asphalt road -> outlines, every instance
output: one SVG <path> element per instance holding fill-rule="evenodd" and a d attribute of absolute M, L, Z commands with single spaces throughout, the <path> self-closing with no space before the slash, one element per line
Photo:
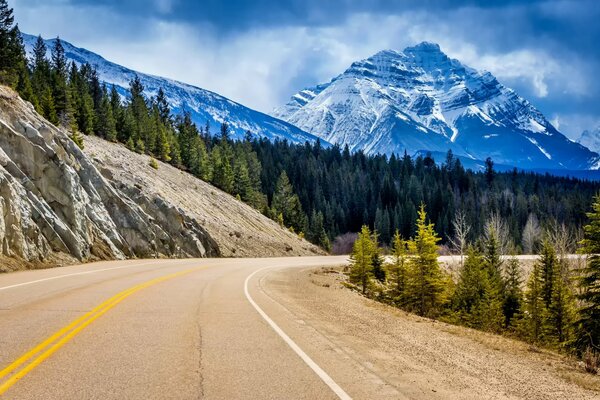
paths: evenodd
<path fill-rule="evenodd" d="M 373 303 L 340 288 L 324 284 L 311 268 L 346 264 L 347 256 L 256 259 L 139 260 L 98 263 L 52 269 L 0 274 L 0 399 L 373 399 L 406 398 L 474 398 L 473 383 L 485 393 L 509 393 L 512 389 L 471 374 L 462 367 L 479 343 L 449 335 L 440 324 L 430 326 L 386 311 L 378 314 Z M 522 383 L 521 398 L 530 398 L 529 384 Z M 506 365 L 513 365 L 523 360 L 508 354 Z M 511 371 L 499 363 L 496 368 L 508 376 Z M 422 350 L 411 358 L 406 353 L 415 347 Z M 457 262 L 459 258 L 440 257 L 440 261 Z M 565 386 L 564 393 L 574 394 L 576 388 Z M 557 378 L 550 388 L 566 384 Z M 534 256 L 520 256 L 521 261 L 532 260 Z M 537 387 L 549 377 L 536 380 Z M 423 361 L 424 354 L 430 354 L 433 358 Z"/>
<path fill-rule="evenodd" d="M 344 264 L 347 257 L 298 257 L 294 258 L 266 259 L 141 260 L 99 263 L 0 275 L 0 397 L 10 399 L 323 399 L 351 398 L 335 380 L 340 371 L 327 371 L 314 358 L 333 357 L 303 340 L 301 346 L 281 328 L 294 322 L 294 317 L 261 290 L 259 284 L 261 277 L 276 269 Z"/>

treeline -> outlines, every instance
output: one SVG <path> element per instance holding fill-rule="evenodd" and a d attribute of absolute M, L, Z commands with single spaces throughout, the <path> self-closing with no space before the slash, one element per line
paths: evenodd
<path fill-rule="evenodd" d="M 495 333 L 506 334 L 539 345 L 583 356 L 591 373 L 597 370 L 600 345 L 600 197 L 596 197 L 580 250 L 588 257 L 583 259 L 584 267 L 574 268 L 566 253 L 570 235 L 562 228 L 547 232 L 540 238 L 539 255 L 529 276 L 524 279 L 520 262 L 516 257 L 502 258 L 502 237 L 493 221 L 488 221 L 483 235 L 474 242 L 466 243 L 466 254 L 461 260 L 458 272 L 452 275 L 448 269 L 442 268 L 438 261 L 438 244 L 441 240 L 427 216 L 423 205 L 418 212 L 414 237 L 405 240 L 399 232 L 394 233 L 391 255 L 386 262 L 379 244 L 378 234 L 364 225 L 353 247 L 349 277 L 350 285 L 370 297 L 420 315 Z"/>
<path fill-rule="evenodd" d="M 107 87 L 100 80 L 94 66 L 68 63 L 60 39 L 54 40 L 49 59 L 45 41 L 39 36 L 28 61 L 19 32 L 5 0 L 0 0 L 0 81 L 13 87 L 48 120 L 69 130 L 74 141 L 83 146 L 84 136 L 93 134 L 110 141 L 123 143 L 129 148 L 185 170 L 233 195 L 314 243 L 328 249 L 337 237 L 348 232 L 358 232 L 364 224 L 376 230 L 383 245 L 391 247 L 394 231 L 407 238 L 414 234 L 419 204 L 428 204 L 429 215 L 445 245 L 450 246 L 457 233 L 452 219 L 460 213 L 471 228 L 464 239 L 471 240 L 482 235 L 488 218 L 495 215 L 505 221 L 507 238 L 517 245 L 514 251 L 529 253 L 537 246 L 538 233 L 556 223 L 565 225 L 569 231 L 579 232 L 592 197 L 600 188 L 597 183 L 522 172 L 495 173 L 490 159 L 485 172 L 466 171 L 460 161 L 449 152 L 441 166 L 430 156 L 370 156 L 337 146 L 325 147 L 319 143 L 294 145 L 287 142 L 258 139 L 249 132 L 241 142 L 231 140 L 227 123 L 222 123 L 215 135 L 208 123 L 202 128 L 193 123 L 189 114 L 173 115 L 162 89 L 151 97 L 145 96 L 143 84 L 137 77 L 130 82 L 128 93 L 123 97 L 114 86 Z"/>
<path fill-rule="evenodd" d="M 261 176 L 263 193 L 270 197 L 279 173 L 285 171 L 305 213 L 304 221 L 321 221 L 330 240 L 347 232 L 358 232 L 364 224 L 379 233 L 379 241 L 386 246 L 391 246 L 394 232 L 398 231 L 404 237 L 410 237 L 415 233 L 419 204 L 428 204 L 428 214 L 444 244 L 450 246 L 450 240 L 457 233 L 452 221 L 457 213 L 462 213 L 470 228 L 467 239 L 472 240 L 484 234 L 486 222 L 491 216 L 497 216 L 505 222 L 506 235 L 517 247 L 516 252 L 531 252 L 537 243 L 535 239 L 541 231 L 556 223 L 566 225 L 568 230 L 578 232 L 585 221 L 585 212 L 589 207 L 593 196 L 600 188 L 599 183 L 516 171 L 499 173 L 494 171 L 492 162 L 488 161 L 487 170 L 480 172 L 465 170 L 460 161 L 450 151 L 442 164 L 437 164 L 431 156 L 370 156 L 335 146 L 325 148 L 318 143 L 299 146 L 283 142 L 270 142 L 266 140 L 254 140 L 252 145 L 263 167 Z M 303 229 L 300 221 L 295 223 L 294 229 Z"/>

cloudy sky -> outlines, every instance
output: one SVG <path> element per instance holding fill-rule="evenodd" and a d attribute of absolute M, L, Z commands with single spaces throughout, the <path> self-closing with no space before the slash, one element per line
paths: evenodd
<path fill-rule="evenodd" d="M 200 0 L 9 0 L 22 31 L 50 38 L 58 35 L 73 44 L 96 52 L 110 60 L 139 71 L 173 78 L 211 90 L 263 112 L 283 103 L 295 92 L 304 87 L 329 80 L 349 66 L 352 61 L 365 58 L 387 47 L 399 50 L 424 40 L 437 42 L 447 54 L 475 68 L 488 70 L 533 103 L 563 132 L 575 139 L 583 129 L 600 127 L 600 0 L 478 0 L 464 1 L 442 0 L 367 1 L 349 0 Z"/>

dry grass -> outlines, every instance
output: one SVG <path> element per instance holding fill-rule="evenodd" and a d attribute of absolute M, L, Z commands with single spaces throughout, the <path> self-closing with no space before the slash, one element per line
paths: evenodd
<path fill-rule="evenodd" d="M 589 347 L 588 347 L 585 352 L 583 356 L 583 361 L 585 365 L 585 370 L 589 373 L 595 375 L 597 374 L 600 366 L 600 355 L 595 351 Z"/>
<path fill-rule="evenodd" d="M 565 369 L 559 368 L 557 373 L 566 381 L 588 390 L 595 391 L 600 393 L 600 380 L 597 375 L 595 376 L 588 373 L 584 372 L 580 369 L 566 368 Z"/>

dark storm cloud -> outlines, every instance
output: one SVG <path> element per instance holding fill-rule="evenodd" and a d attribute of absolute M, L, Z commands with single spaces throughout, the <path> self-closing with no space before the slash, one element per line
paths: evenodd
<path fill-rule="evenodd" d="M 568 128 L 573 137 L 583 123 L 600 123 L 600 81 L 596 76 L 600 68 L 600 0 L 492 1 L 415 0 L 395 1 L 317 0 L 243 1 L 135 0 L 131 1 L 99 0 L 14 0 L 17 16 L 24 15 L 24 30 L 34 33 L 60 34 L 70 40 L 119 58 L 115 60 L 135 67 L 142 63 L 146 70 L 205 86 L 265 111 L 281 102 L 295 90 L 330 78 L 342 70 L 351 57 L 366 57 L 386 46 L 401 49 L 417 40 L 438 40 L 449 53 L 475 67 L 488 69 L 539 107 L 550 118 L 561 116 L 557 121 L 573 121 Z M 157 46 L 163 46 L 161 52 L 173 52 L 176 47 L 181 48 L 180 54 L 196 55 L 204 60 L 196 65 L 196 75 L 163 66 Z M 236 75 L 259 73 L 251 90 L 239 90 L 241 82 Z M 229 73 L 233 76 L 220 80 L 213 77 Z M 61 15 L 69 15 L 68 20 L 60 21 Z M 51 13 L 56 13 L 56 21 L 52 23 Z M 149 62 L 145 64 L 140 61 L 145 57 Z"/>

